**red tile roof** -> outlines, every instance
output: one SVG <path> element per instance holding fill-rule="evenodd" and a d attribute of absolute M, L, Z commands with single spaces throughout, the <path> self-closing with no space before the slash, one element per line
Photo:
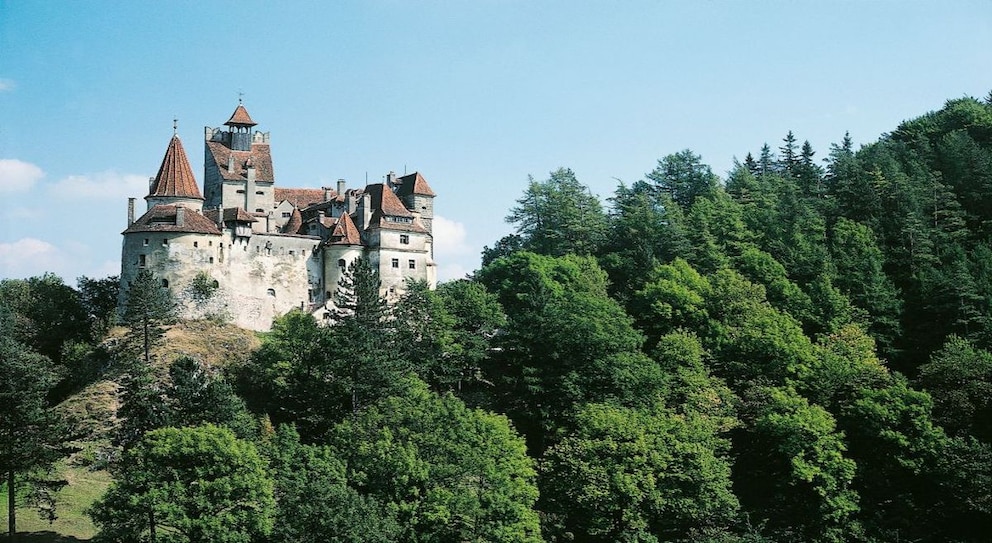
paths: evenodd
<path fill-rule="evenodd" d="M 252 119 L 242 104 L 239 104 L 229 120 L 224 124 L 230 126 L 253 126 L 258 125 Z"/>
<path fill-rule="evenodd" d="M 258 222 L 254 217 L 241 207 L 236 208 L 225 208 L 223 211 L 223 222 Z M 214 209 L 204 211 L 203 215 L 215 223 L 217 222 L 219 210 Z"/>
<path fill-rule="evenodd" d="M 177 207 L 183 206 L 169 205 L 156 205 L 133 223 L 122 234 L 141 232 L 166 232 L 212 234 L 220 236 L 221 232 L 215 222 L 192 209 L 184 208 L 184 218 L 182 226 L 177 225 Z"/>
<path fill-rule="evenodd" d="M 325 201 L 325 191 L 321 189 L 297 188 L 282 188 L 276 187 L 274 190 L 274 199 L 277 204 L 283 201 L 288 201 L 298 209 L 303 209 L 315 204 L 322 203 Z M 329 193 L 329 199 L 334 199 L 338 196 L 332 189 Z"/>
<path fill-rule="evenodd" d="M 255 143 L 251 144 L 251 151 L 233 151 L 222 142 L 206 141 L 207 148 L 217 165 L 221 177 L 225 180 L 238 180 L 242 181 L 246 179 L 245 163 L 250 158 L 256 170 L 256 181 L 274 182 L 274 173 L 269 144 Z M 229 171 L 227 167 L 229 162 L 228 157 L 234 154 L 234 169 Z"/>
<path fill-rule="evenodd" d="M 302 232 L 303 221 L 299 208 L 294 208 L 289 221 L 287 223 L 283 228 L 283 233 L 290 234 L 306 234 L 306 232 Z"/>
<path fill-rule="evenodd" d="M 331 244 L 342 245 L 361 245 L 361 237 L 357 227 L 351 218 L 349 214 L 343 214 L 339 219 L 331 235 Z"/>
<path fill-rule="evenodd" d="M 176 197 L 202 199 L 201 195 L 186 154 L 178 136 L 174 135 L 170 142 L 159 170 L 149 190 L 149 196 L 168 197 Z"/>
<path fill-rule="evenodd" d="M 397 193 L 400 197 L 411 194 L 429 196 L 436 196 L 424 177 L 418 172 L 402 176 L 397 179 L 398 188 Z"/>
<path fill-rule="evenodd" d="M 373 184 L 367 186 L 365 190 L 371 195 L 371 206 L 373 210 L 381 211 L 383 214 L 388 215 L 402 217 L 413 217 L 413 214 L 408 210 L 394 193 L 383 184 Z"/>

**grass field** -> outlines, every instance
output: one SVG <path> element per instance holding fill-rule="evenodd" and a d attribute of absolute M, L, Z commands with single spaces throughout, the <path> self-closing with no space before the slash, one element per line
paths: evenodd
<path fill-rule="evenodd" d="M 94 471 L 80 467 L 66 467 L 59 472 L 69 484 L 58 494 L 57 520 L 50 524 L 46 520 L 42 520 L 34 509 L 27 507 L 19 507 L 17 511 L 17 523 L 18 537 L 13 541 L 22 541 L 28 543 L 58 543 L 89 540 L 96 534 L 96 528 L 85 513 L 86 508 L 102 495 L 111 482 L 111 475 L 105 471 Z M 3 506 L 3 528 L 6 533 L 6 487 L 0 493 L 0 502 Z M 0 541 L 10 541 L 5 532 Z"/>

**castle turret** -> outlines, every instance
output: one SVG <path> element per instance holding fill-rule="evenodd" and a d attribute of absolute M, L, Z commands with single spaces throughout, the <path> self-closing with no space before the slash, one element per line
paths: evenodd
<path fill-rule="evenodd" d="M 237 151 L 249 151 L 251 144 L 251 127 L 258 125 L 251 118 L 247 111 L 239 99 L 239 104 L 229 120 L 224 125 L 231 127 L 231 149 Z"/>
<path fill-rule="evenodd" d="M 432 232 L 433 209 L 435 194 L 423 176 L 418 171 L 414 173 L 402 176 L 395 181 L 397 186 L 396 193 L 407 209 L 415 214 L 428 232 Z"/>
<path fill-rule="evenodd" d="M 224 127 L 215 128 L 205 127 L 204 190 L 206 198 L 205 207 L 209 209 L 241 208 L 260 217 L 270 214 L 275 207 L 274 194 L 274 174 L 270 152 L 268 132 L 251 132 L 257 123 L 252 119 L 243 104 L 239 103 Z"/>

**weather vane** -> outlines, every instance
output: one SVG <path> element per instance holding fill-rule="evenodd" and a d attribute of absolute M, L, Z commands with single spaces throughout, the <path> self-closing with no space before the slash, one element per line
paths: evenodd
<path fill-rule="evenodd" d="M 177 135 L 177 131 L 178 121 L 177 116 L 174 116 L 173 122 L 174 136 Z"/>

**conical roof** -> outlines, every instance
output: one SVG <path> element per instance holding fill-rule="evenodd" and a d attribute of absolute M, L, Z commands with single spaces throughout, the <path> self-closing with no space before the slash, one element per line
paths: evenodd
<path fill-rule="evenodd" d="M 174 135 L 170 142 L 159 170 L 149 190 L 148 197 L 175 197 L 197 199 L 203 199 L 200 192 L 185 151 L 178 136 Z"/>
<path fill-rule="evenodd" d="M 253 121 L 243 105 L 239 103 L 231 117 L 225 124 L 228 126 L 254 126 L 258 124 Z"/>
<path fill-rule="evenodd" d="M 340 245 L 361 245 L 361 235 L 349 214 L 345 213 L 340 218 L 332 233 L 332 239 L 331 244 Z"/>

